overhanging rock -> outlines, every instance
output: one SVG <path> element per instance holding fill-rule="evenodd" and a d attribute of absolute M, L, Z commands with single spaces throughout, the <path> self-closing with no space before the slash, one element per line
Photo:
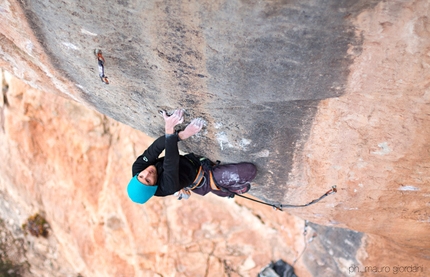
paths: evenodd
<path fill-rule="evenodd" d="M 205 155 L 212 159 L 227 162 L 252 161 L 259 167 L 259 173 L 256 183 L 261 184 L 250 192 L 256 196 L 273 201 L 282 201 L 287 191 L 288 178 L 292 168 L 293 157 L 307 137 L 320 100 L 343 95 L 349 71 L 348 67 L 361 50 L 361 37 L 355 31 L 350 20 L 357 14 L 379 2 L 371 0 L 321 1 L 312 0 L 304 1 L 149 1 L 127 0 L 108 3 L 97 1 L 35 1 L 23 0 L 21 4 L 38 40 L 44 47 L 56 69 L 79 89 L 83 99 L 102 113 L 155 137 L 162 134 L 162 118 L 156 114 L 159 109 L 171 110 L 180 107 L 186 109 L 188 117 L 202 116 L 208 123 L 206 134 L 183 143 L 182 149 Z M 106 73 L 111 83 L 107 86 L 99 80 L 94 49 L 102 49 L 106 62 Z"/>

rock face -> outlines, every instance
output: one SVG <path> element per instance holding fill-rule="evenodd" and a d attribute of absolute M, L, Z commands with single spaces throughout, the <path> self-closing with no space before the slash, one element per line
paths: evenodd
<path fill-rule="evenodd" d="M 313 271 L 332 273 L 346 271 L 346 266 L 327 256 L 320 241 L 327 237 L 324 233 L 333 228 L 315 225 L 307 228 L 308 235 L 303 237 L 304 221 L 298 217 L 275 211 L 268 207 L 240 199 L 224 199 L 210 195 L 203 197 L 194 194 L 189 200 L 179 201 L 172 197 L 154 199 L 142 206 L 134 204 L 125 196 L 125 187 L 130 177 L 130 166 L 136 156 L 146 148 L 152 139 L 138 131 L 108 118 L 73 101 L 33 89 L 6 73 L 3 82 L 5 100 L 2 105 L 1 155 L 2 159 L 0 186 L 1 192 L 0 217 L 4 219 L 17 238 L 25 241 L 26 256 L 31 266 L 29 276 L 75 276 L 79 273 L 83 276 L 256 276 L 259 271 L 272 260 L 283 259 L 294 265 L 299 276 L 313 276 Z M 50 224 L 51 228 L 49 239 L 25 237 L 20 227 L 27 217 L 41 211 Z M 352 236 L 353 248 L 335 253 L 336 259 L 343 258 L 351 264 L 358 264 L 356 254 L 363 247 L 362 238 L 363 234 L 347 230 L 339 230 L 336 239 L 331 238 L 330 242 L 337 245 Z M 307 251 L 302 254 L 308 240 L 315 240 Z"/>
<path fill-rule="evenodd" d="M 164 1 L 117 1 L 106 8 L 104 3 L 67 1 L 29 1 L 19 2 L 25 17 L 56 73 L 77 88 L 67 93 L 88 103 L 102 113 L 154 137 L 160 133 L 163 119 L 156 117 L 158 109 L 185 108 L 190 116 L 203 116 L 208 122 L 207 135 L 185 146 L 183 150 L 194 151 L 222 161 L 253 160 L 259 167 L 260 188 L 255 191 L 255 195 L 278 201 L 283 200 L 292 166 L 294 154 L 301 149 L 300 142 L 306 139 L 320 100 L 345 94 L 350 64 L 361 51 L 362 37 L 356 33 L 351 19 L 367 8 L 374 6 L 379 1 L 327 1 L 323 5 L 318 1 L 295 1 L 264 3 L 253 1 L 194 1 L 190 2 Z M 106 62 L 106 73 L 112 82 L 108 87 L 99 81 L 94 49 L 102 49 Z M 268 189 L 276 184 L 284 186 L 281 192 Z"/>
<path fill-rule="evenodd" d="M 250 194 L 272 202 L 303 203 L 316 198 L 333 185 L 337 185 L 338 194 L 306 209 L 290 210 L 293 214 L 320 224 L 348 228 L 359 232 L 344 231 L 352 249 L 338 241 L 330 250 L 325 240 L 333 241 L 331 234 L 314 226 L 312 230 L 319 234 L 307 251 L 311 251 L 296 263 L 301 276 L 352 274 L 351 266 L 389 266 L 392 274 L 396 267 L 419 265 L 424 269 L 415 276 L 426 276 L 430 254 L 429 168 L 430 30 L 428 1 L 275 1 L 271 2 L 237 1 L 178 2 L 118 1 L 108 6 L 104 3 L 65 1 L 2 1 L 0 5 L 0 66 L 50 96 L 45 98 L 26 88 L 5 92 L 2 107 L 3 148 L 2 185 L 26 215 L 40 208 L 45 211 L 71 268 L 90 276 L 152 276 L 157 271 L 160 275 L 209 276 L 222 272 L 253 276 L 267 260 L 281 258 L 292 263 L 304 245 L 295 245 L 301 236 L 303 222 L 295 217 L 278 218 L 267 211 L 261 214 L 253 205 L 215 198 L 195 198 L 184 204 L 176 200 L 156 199 L 151 206 L 137 207 L 125 199 L 124 190 L 132 161 L 149 143 L 150 139 L 131 128 L 142 131 L 153 138 L 162 133 L 162 118 L 156 115 L 158 109 L 186 108 L 188 118 L 202 116 L 208 123 L 203 134 L 181 147 L 225 162 L 245 160 L 258 164 L 259 176 Z M 106 60 L 106 73 L 112 84 L 104 85 L 98 77 L 94 48 L 102 49 Z M 96 108 L 104 116 L 58 97 L 55 93 Z M 184 262 L 204 259 L 205 265 Z M 132 127 L 121 126 L 106 115 Z M 199 209 L 198 217 L 188 216 Z M 332 258 L 324 261 L 327 252 Z"/>
<path fill-rule="evenodd" d="M 297 190 L 303 190 L 303 184 L 310 188 L 323 184 L 339 184 L 341 192 L 329 213 L 328 220 L 317 220 L 320 224 L 335 219 L 339 226 L 372 233 L 395 239 L 405 249 L 413 248 L 418 249 L 421 257 L 430 258 L 430 237 L 424 235 L 429 228 L 429 166 L 430 162 L 429 141 L 430 130 L 429 125 L 430 78 L 429 2 L 414 1 L 405 5 L 379 5 L 373 10 L 362 13 L 357 19 L 358 31 L 365 37 L 362 56 L 356 58 L 352 66 L 349 81 L 348 93 L 338 98 L 324 100 L 320 103 L 310 136 L 301 155 L 297 157 Z M 385 215 L 383 219 L 362 211 L 382 211 Z M 319 211 L 313 207 L 300 214 L 305 217 L 308 212 L 317 215 Z M 397 16 L 395 21 L 389 16 L 395 12 Z"/>

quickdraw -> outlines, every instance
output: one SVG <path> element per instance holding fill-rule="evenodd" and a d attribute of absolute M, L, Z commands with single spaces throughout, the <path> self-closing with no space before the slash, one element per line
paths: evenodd
<path fill-rule="evenodd" d="M 99 76 L 102 82 L 106 84 L 109 84 L 109 81 L 107 76 L 105 76 L 104 70 L 104 66 L 105 60 L 102 54 L 102 51 L 98 49 L 97 48 L 94 52 L 97 58 L 98 62 Z"/>
<path fill-rule="evenodd" d="M 266 205 L 271 206 L 276 210 L 283 211 L 283 208 L 296 208 L 309 206 L 318 202 L 329 195 L 333 194 L 337 192 L 336 186 L 332 186 L 332 188 L 320 197 L 317 199 L 315 199 L 310 202 L 306 204 L 299 205 L 285 204 L 274 204 L 261 201 L 244 196 L 244 195 L 236 194 L 234 195 L 253 201 L 262 204 Z"/>

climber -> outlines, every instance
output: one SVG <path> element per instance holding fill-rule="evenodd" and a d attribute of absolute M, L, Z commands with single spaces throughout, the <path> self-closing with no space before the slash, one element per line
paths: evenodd
<path fill-rule="evenodd" d="M 103 83 L 108 84 L 109 84 L 109 82 L 108 78 L 105 74 L 104 63 L 105 65 L 105 60 L 100 49 L 95 49 L 94 52 L 95 56 L 96 55 L 98 63 L 99 75 L 100 78 Z"/>
<path fill-rule="evenodd" d="M 162 112 L 165 123 L 165 134 L 154 141 L 136 160 L 132 166 L 132 178 L 127 187 L 127 193 L 131 200 L 136 203 L 142 204 L 149 200 L 153 195 L 161 197 L 171 195 L 176 195 L 179 199 L 183 198 L 187 199 L 192 191 L 197 194 L 204 195 L 210 192 L 222 197 L 232 197 L 236 194 L 241 194 L 247 192 L 251 187 L 250 182 L 255 178 L 257 170 L 254 164 L 245 162 L 240 163 L 223 165 L 215 164 L 206 158 L 195 155 L 192 153 L 185 155 L 179 155 L 178 148 L 178 141 L 182 141 L 198 133 L 202 128 L 204 124 L 204 120 L 200 118 L 193 119 L 189 125 L 183 130 L 175 133 L 175 126 L 183 122 L 183 110 L 179 109 L 174 111 L 172 115 L 168 116 L 164 111 Z M 166 154 L 160 158 L 159 156 L 164 149 Z"/>

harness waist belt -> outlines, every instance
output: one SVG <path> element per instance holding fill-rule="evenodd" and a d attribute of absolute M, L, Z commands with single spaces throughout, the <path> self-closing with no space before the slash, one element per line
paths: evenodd
<path fill-rule="evenodd" d="M 200 166 L 198 170 L 198 172 L 195 179 L 192 184 L 188 187 L 190 190 L 194 190 L 196 188 L 201 184 L 204 179 L 205 171 L 204 171 L 202 166 Z M 215 179 L 214 181 L 212 170 L 209 170 L 209 179 L 208 177 L 209 184 L 212 190 L 220 190 L 220 189 L 217 185 Z"/>
<path fill-rule="evenodd" d="M 202 166 L 200 166 L 198 170 L 198 172 L 195 179 L 191 185 L 189 187 L 190 190 L 193 190 L 198 187 L 204 178 L 204 171 Z"/>
<path fill-rule="evenodd" d="M 209 173 L 209 183 L 212 190 L 220 190 L 220 189 L 217 185 L 215 180 L 213 176 L 212 170 L 210 170 Z"/>

